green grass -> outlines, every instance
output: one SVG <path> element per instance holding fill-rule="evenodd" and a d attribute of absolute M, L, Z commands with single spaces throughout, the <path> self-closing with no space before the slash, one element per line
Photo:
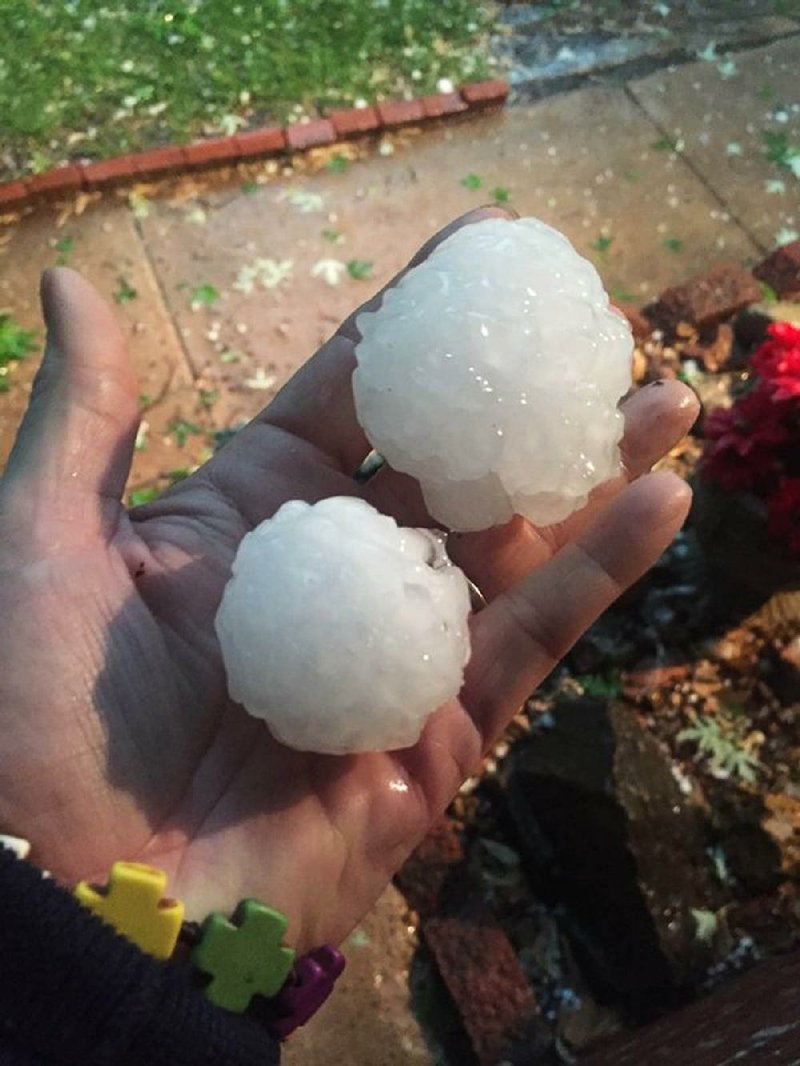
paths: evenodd
<path fill-rule="evenodd" d="M 435 91 L 439 77 L 458 81 L 487 75 L 483 41 L 490 16 L 477 0 L 259 0 L 68 0 L 0 0 L 3 30 L 0 46 L 0 178 L 43 169 L 69 158 L 102 158 L 170 141 L 288 118 L 298 103 L 309 113 L 356 100 Z"/>

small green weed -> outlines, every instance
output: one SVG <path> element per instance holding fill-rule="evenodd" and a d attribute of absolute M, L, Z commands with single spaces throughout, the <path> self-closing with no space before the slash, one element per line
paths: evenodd
<path fill-rule="evenodd" d="M 356 280 L 367 280 L 371 277 L 374 263 L 368 260 L 352 259 L 346 263 L 347 270 L 350 277 Z"/>
<path fill-rule="evenodd" d="M 14 321 L 9 314 L 0 314 L 0 392 L 7 392 L 11 386 L 8 378 L 10 363 L 21 361 L 37 347 L 36 335 L 33 331 L 25 330 Z"/>
<path fill-rule="evenodd" d="M 622 692 L 622 683 L 619 671 L 613 669 L 605 674 L 593 674 L 579 675 L 574 678 L 580 685 L 586 695 L 600 698 L 613 699 L 617 698 Z"/>
<path fill-rule="evenodd" d="M 692 742 L 696 745 L 698 755 L 707 758 L 710 771 L 720 777 L 737 777 L 748 783 L 754 783 L 760 765 L 757 759 L 742 746 L 744 738 L 740 727 L 730 722 L 721 723 L 717 718 L 698 716 L 693 725 L 679 732 L 676 738 L 678 743 Z"/>
<path fill-rule="evenodd" d="M 128 499 L 130 507 L 138 507 L 154 501 L 160 496 L 160 491 L 156 486 L 151 486 L 133 490 L 129 494 Z"/>
<path fill-rule="evenodd" d="M 125 278 L 120 277 L 117 288 L 113 295 L 114 300 L 119 304 L 127 303 L 136 299 L 138 295 L 137 290 L 130 285 Z"/>
<path fill-rule="evenodd" d="M 474 173 L 470 173 L 461 179 L 460 184 L 464 187 L 470 190 L 476 190 L 481 188 L 483 184 L 483 179 L 478 175 Z"/>
<path fill-rule="evenodd" d="M 192 307 L 204 306 L 209 307 L 214 305 L 220 298 L 220 293 L 216 287 L 209 283 L 201 283 L 191 290 L 189 301 Z"/>
<path fill-rule="evenodd" d="M 591 243 L 591 247 L 602 256 L 606 254 L 613 244 L 613 238 L 609 236 L 601 234 Z"/>
<path fill-rule="evenodd" d="M 186 444 L 190 436 L 197 435 L 201 435 L 205 432 L 203 428 L 195 423 L 179 418 L 175 418 L 170 422 L 169 427 L 170 432 L 174 435 L 176 442 L 179 448 L 183 448 Z"/>

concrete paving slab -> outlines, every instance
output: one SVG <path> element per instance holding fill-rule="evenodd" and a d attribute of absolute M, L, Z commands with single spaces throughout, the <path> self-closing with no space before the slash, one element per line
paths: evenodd
<path fill-rule="evenodd" d="M 155 202 L 141 225 L 167 300 L 188 349 L 195 373 L 214 383 L 220 398 L 219 416 L 233 420 L 250 417 L 334 329 L 338 321 L 395 273 L 432 232 L 451 218 L 506 189 L 518 211 L 535 214 L 565 231 L 582 252 L 594 258 L 616 298 L 644 302 L 664 287 L 723 258 L 754 259 L 757 251 L 681 158 L 653 149 L 659 133 L 622 89 L 600 88 L 574 93 L 447 128 L 403 135 L 387 143 L 393 154 L 374 152 L 334 173 L 322 166 L 315 172 L 274 176 L 250 193 L 232 185 L 206 191 L 196 201 Z M 191 295 L 201 286 L 213 286 L 220 299 L 192 308 Z M 372 264 L 368 280 L 352 280 L 344 265 L 355 260 Z"/>
<path fill-rule="evenodd" d="M 699 62 L 659 72 L 629 85 L 630 92 L 668 138 L 681 143 L 685 157 L 766 252 L 800 227 L 800 34 L 778 42 L 727 57 L 727 62 Z M 773 154 L 780 154 L 780 145 L 785 143 L 787 158 L 794 148 L 796 173 L 767 159 L 768 137 L 774 146 Z"/>
<path fill-rule="evenodd" d="M 129 210 L 112 202 L 91 206 L 82 215 L 70 217 L 63 226 L 57 226 L 58 212 L 49 207 L 8 228 L 0 257 L 0 309 L 8 309 L 22 326 L 35 330 L 43 342 L 44 330 L 37 298 L 41 271 L 62 261 L 84 273 L 112 302 L 117 295 L 117 313 L 126 333 L 139 379 L 139 386 L 153 430 L 152 439 L 159 442 L 157 462 L 170 468 L 186 466 L 186 457 L 175 441 L 163 444 L 170 423 L 175 417 L 191 418 L 196 414 L 198 399 L 178 335 L 169 317 Z M 39 357 L 32 355 L 13 369 L 11 391 L 0 396 L 0 467 L 4 463 L 26 405 Z M 136 453 L 132 483 L 148 480 L 155 468 L 149 446 Z"/>
<path fill-rule="evenodd" d="M 330 1000 L 313 1019 L 290 1039 L 285 1048 L 283 1059 L 285 1066 L 316 1066 L 323 1061 L 351 1066 L 433 1066 L 435 1059 L 409 1009 L 409 970 L 416 945 L 416 933 L 408 927 L 407 906 L 397 889 L 390 887 L 344 946 L 348 965 Z"/>

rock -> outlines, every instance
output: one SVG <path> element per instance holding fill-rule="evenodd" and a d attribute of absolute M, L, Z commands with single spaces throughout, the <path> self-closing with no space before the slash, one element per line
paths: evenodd
<path fill-rule="evenodd" d="M 629 303 L 612 301 L 612 306 L 616 308 L 627 320 L 630 326 L 635 341 L 640 342 L 649 338 L 653 331 L 653 325 L 642 311 L 636 306 Z"/>
<path fill-rule="evenodd" d="M 734 338 L 733 328 L 727 323 L 722 322 L 708 338 L 699 337 L 696 341 L 691 341 L 684 346 L 681 353 L 683 359 L 692 359 L 703 365 L 706 371 L 715 373 L 727 367 L 733 354 Z"/>
<path fill-rule="evenodd" d="M 713 956 L 712 946 L 697 939 L 693 910 L 715 910 L 715 892 L 708 872 L 702 816 L 686 802 L 674 777 L 670 759 L 625 706 L 590 698 L 562 704 L 555 709 L 553 728 L 521 746 L 510 756 L 506 779 L 507 794 L 527 865 L 540 893 L 559 903 L 573 917 L 571 936 L 574 950 L 597 997 L 617 1000 L 629 1017 L 643 1021 L 678 1003 L 700 977 Z"/>
<path fill-rule="evenodd" d="M 800 878 L 800 801 L 784 793 L 771 793 L 764 796 L 765 815 L 762 821 L 762 828 L 773 840 L 780 853 L 781 869 L 786 876 L 795 879 Z"/>
<path fill-rule="evenodd" d="M 767 329 L 773 322 L 784 321 L 800 326 L 800 304 L 781 300 L 760 302 L 749 307 L 740 313 L 734 323 L 734 330 L 737 343 L 746 349 L 751 350 L 759 346 L 767 337 Z"/>
<path fill-rule="evenodd" d="M 752 271 L 755 277 L 767 284 L 782 299 L 795 299 L 800 298 L 800 240 L 795 240 L 776 249 Z"/>
<path fill-rule="evenodd" d="M 768 675 L 767 679 L 770 686 L 782 703 L 789 704 L 800 702 L 800 637 L 795 637 L 791 642 L 781 648 L 772 646 L 767 659 Z"/>
<path fill-rule="evenodd" d="M 656 660 L 643 660 L 634 666 L 631 670 L 624 673 L 622 679 L 624 696 L 629 699 L 636 700 L 646 697 L 658 689 L 668 686 L 672 687 L 686 679 L 689 673 L 689 666 L 684 662 L 673 661 L 667 662 Z"/>
<path fill-rule="evenodd" d="M 749 272 L 734 264 L 722 264 L 706 274 L 697 276 L 684 284 L 665 290 L 656 302 L 645 309 L 646 316 L 665 332 L 675 335 L 682 322 L 695 327 L 701 331 L 707 329 L 731 317 L 748 305 L 759 301 L 762 295 L 760 286 Z"/>

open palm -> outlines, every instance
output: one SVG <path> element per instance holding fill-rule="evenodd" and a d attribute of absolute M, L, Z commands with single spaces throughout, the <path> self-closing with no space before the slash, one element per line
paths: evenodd
<path fill-rule="evenodd" d="M 285 911 L 290 919 L 290 940 L 302 949 L 342 938 L 360 918 L 519 705 L 592 620 L 657 558 L 681 523 L 688 505 L 688 489 L 670 474 L 640 476 L 684 433 L 697 411 L 689 393 L 676 383 L 643 390 L 626 403 L 625 478 L 597 492 L 586 510 L 558 528 L 538 532 L 520 519 L 494 530 L 450 539 L 452 553 L 491 602 L 472 619 L 473 653 L 461 697 L 436 711 L 418 744 L 409 750 L 342 757 L 310 755 L 285 748 L 229 698 L 213 620 L 240 538 L 287 500 L 360 493 L 404 524 L 431 524 L 412 480 L 386 468 L 362 490 L 351 475 L 370 448 L 355 420 L 350 382 L 356 329 L 351 317 L 266 410 L 199 471 L 149 505 L 127 513 L 121 502 L 138 421 L 137 391 L 120 331 L 103 299 L 79 276 L 63 268 L 47 274 L 42 288 L 49 336 L 46 355 L 0 491 L 0 828 L 31 839 L 37 861 L 68 882 L 84 877 L 101 879 L 117 858 L 142 859 L 168 870 L 171 892 L 185 900 L 189 918 L 232 908 L 239 898 L 251 895 Z M 491 210 L 459 220 L 465 225 Z"/>

